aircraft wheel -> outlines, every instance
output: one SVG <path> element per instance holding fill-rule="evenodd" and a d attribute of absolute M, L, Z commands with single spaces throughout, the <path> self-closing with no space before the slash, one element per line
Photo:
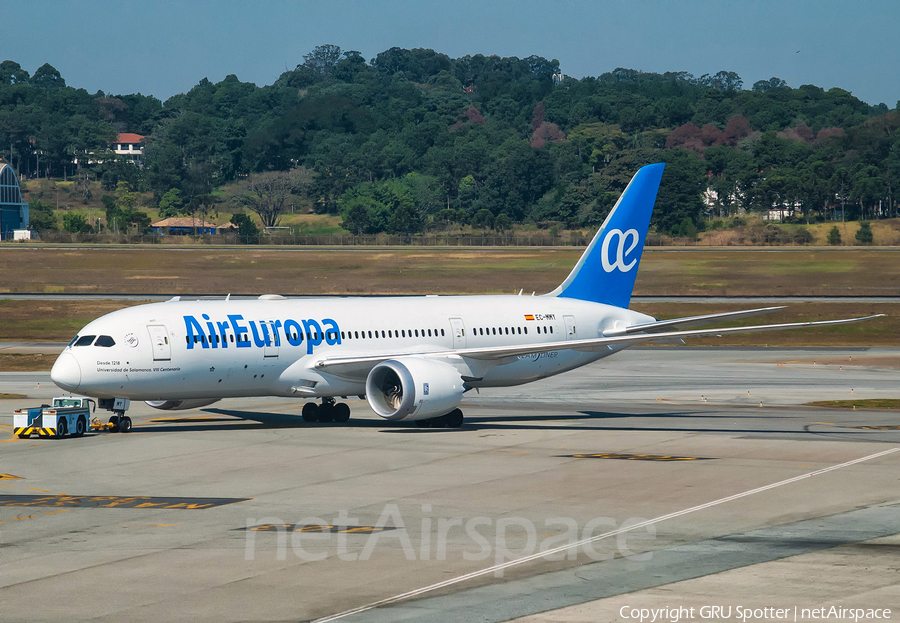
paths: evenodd
<path fill-rule="evenodd" d="M 349 406 L 345 403 L 338 403 L 332 408 L 334 421 L 341 423 L 345 423 L 349 420 L 351 413 Z"/>
<path fill-rule="evenodd" d="M 126 416 L 119 417 L 118 427 L 118 431 L 122 433 L 130 432 L 132 428 L 132 421 L 130 417 Z"/>
<path fill-rule="evenodd" d="M 415 423 L 418 428 L 429 428 L 431 425 L 431 421 L 427 419 L 422 419 L 418 420 L 415 420 Z"/>
<path fill-rule="evenodd" d="M 324 403 L 319 406 L 318 413 L 318 420 L 321 422 L 330 422 L 334 419 L 334 415 L 335 409 L 334 405 L 328 403 Z"/>
<path fill-rule="evenodd" d="M 108 422 L 111 426 L 110 430 L 113 432 L 118 432 L 119 428 L 118 429 L 119 423 L 119 415 L 114 415 L 109 418 Z"/>
<path fill-rule="evenodd" d="M 65 419 L 58 420 L 56 432 L 57 437 L 61 438 L 66 436 L 68 432 L 68 428 L 67 423 Z"/>
<path fill-rule="evenodd" d="M 312 402 L 307 402 L 303 407 L 301 412 L 302 418 L 305 422 L 316 422 L 319 418 L 319 408 L 317 404 Z"/>
<path fill-rule="evenodd" d="M 447 426 L 451 428 L 459 428 L 462 426 L 464 419 L 464 415 L 462 411 L 457 408 L 452 411 L 444 417 Z"/>
<path fill-rule="evenodd" d="M 86 421 L 84 417 L 79 417 L 76 423 L 76 426 L 74 434 L 75 436 L 80 437 L 84 435 L 86 431 Z"/>
<path fill-rule="evenodd" d="M 446 426 L 446 416 L 441 416 L 439 417 L 431 418 L 430 424 L 432 428 L 442 428 Z"/>

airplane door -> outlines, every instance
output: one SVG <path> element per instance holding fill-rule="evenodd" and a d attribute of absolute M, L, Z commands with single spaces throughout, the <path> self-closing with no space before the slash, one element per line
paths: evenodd
<path fill-rule="evenodd" d="M 577 340 L 575 317 L 567 314 L 564 318 L 566 326 L 566 340 Z"/>
<path fill-rule="evenodd" d="M 454 349 L 461 349 L 466 348 L 466 342 L 465 327 L 461 318 L 451 318 L 450 321 L 451 327 L 451 331 L 453 338 L 453 345 Z"/>
<path fill-rule="evenodd" d="M 277 332 L 278 330 L 274 321 L 266 321 L 269 329 L 269 335 L 265 346 L 264 347 L 264 358 L 277 358 L 279 355 L 279 346 L 276 344 L 280 343 L 280 337 Z"/>
<path fill-rule="evenodd" d="M 153 350 L 153 361 L 167 361 L 171 360 L 171 347 L 168 338 L 168 333 L 166 327 L 162 325 L 147 325 Z"/>

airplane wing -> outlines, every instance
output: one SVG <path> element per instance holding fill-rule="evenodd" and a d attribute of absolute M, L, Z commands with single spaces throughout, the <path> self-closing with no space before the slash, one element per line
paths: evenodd
<path fill-rule="evenodd" d="M 773 312 L 785 308 L 786 306 L 771 307 L 703 315 L 666 320 L 630 326 L 619 330 L 613 329 L 604 331 L 604 337 L 610 337 L 640 333 L 657 333 L 676 328 L 685 328 L 710 324 L 726 319 L 733 320 L 755 316 Z"/>
<path fill-rule="evenodd" d="M 651 332 L 614 336 L 526 345 L 502 346 L 435 351 L 410 352 L 364 357 L 328 357 L 314 363 L 316 369 L 326 372 L 353 376 L 365 373 L 379 362 L 403 356 L 440 357 L 454 356 L 489 361 L 496 361 L 498 365 L 515 361 L 518 356 L 564 350 L 574 350 L 586 352 L 594 352 L 618 346 L 625 346 L 664 339 L 678 339 L 686 337 L 717 336 L 729 334 L 796 329 L 850 324 L 884 316 L 884 313 L 871 316 L 834 320 L 747 326 L 696 330 Z M 693 322 L 701 317 L 693 317 L 679 320 Z M 760 310 L 749 310 L 754 312 L 765 313 Z"/>

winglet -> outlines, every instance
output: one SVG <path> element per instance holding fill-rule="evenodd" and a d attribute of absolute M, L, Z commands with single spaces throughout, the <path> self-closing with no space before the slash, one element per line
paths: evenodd
<path fill-rule="evenodd" d="M 564 282 L 548 295 L 608 304 L 624 308 L 628 307 L 660 182 L 665 164 L 654 164 L 643 167 L 636 173 L 575 267 Z"/>

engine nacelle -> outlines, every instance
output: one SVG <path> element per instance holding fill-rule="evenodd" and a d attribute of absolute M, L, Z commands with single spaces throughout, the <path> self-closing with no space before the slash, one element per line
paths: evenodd
<path fill-rule="evenodd" d="M 167 400 L 145 401 L 146 404 L 156 409 L 165 410 L 183 410 L 197 408 L 209 405 L 218 401 L 220 399 L 186 399 L 184 400 Z"/>
<path fill-rule="evenodd" d="M 404 357 L 379 363 L 370 372 L 366 381 L 366 395 L 371 408 L 383 418 L 394 421 L 420 420 L 444 415 L 456 408 L 461 401 L 464 390 L 463 382 L 459 370 L 446 363 L 411 357 Z"/>

